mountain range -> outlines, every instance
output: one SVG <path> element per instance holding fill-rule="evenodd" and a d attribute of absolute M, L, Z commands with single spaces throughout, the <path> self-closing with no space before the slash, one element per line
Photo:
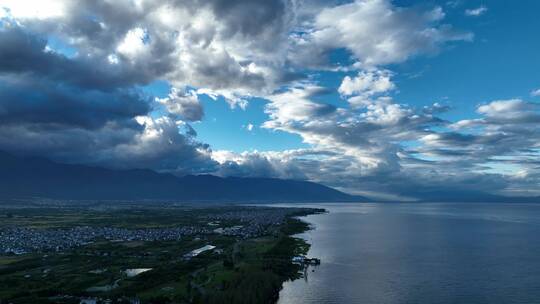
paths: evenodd
<path fill-rule="evenodd" d="M 167 173 L 160 173 L 146 169 L 117 170 L 86 165 L 58 163 L 45 158 L 17 156 L 0 151 L 0 198 L 6 199 L 42 198 L 76 200 L 169 200 L 183 202 L 364 202 L 373 200 L 360 196 L 351 195 L 323 185 L 307 181 L 265 178 L 221 177 L 210 175 L 189 175 L 180 177 Z M 453 190 L 441 190 L 423 191 L 419 189 L 412 189 L 407 195 L 417 198 L 421 202 L 512 202 L 521 203 L 540 202 L 540 197 L 508 197 L 479 191 Z"/>
<path fill-rule="evenodd" d="M 325 202 L 348 201 L 366 201 L 363 197 L 353 196 L 313 182 L 267 178 L 220 177 L 212 175 L 189 175 L 181 177 L 170 174 L 143 169 L 118 170 L 82 165 L 57 163 L 44 158 L 16 156 L 5 152 L 0 152 L 0 198 L 22 198 L 39 197 L 56 199 L 105 200 L 126 200 L 149 199 L 184 201 L 241 202 Z"/>

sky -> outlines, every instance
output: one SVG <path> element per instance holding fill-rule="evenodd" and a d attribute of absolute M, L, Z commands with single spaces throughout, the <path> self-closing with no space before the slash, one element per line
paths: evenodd
<path fill-rule="evenodd" d="M 351 193 L 377 198 L 416 199 L 426 193 L 472 191 L 521 196 L 540 195 L 540 25 L 538 1 L 466 0 L 445 1 L 379 0 L 335 1 L 309 0 L 79 0 L 0 0 L 0 149 L 19 155 L 42 156 L 61 162 L 93 165 L 119 169 L 144 168 L 175 174 L 213 174 L 221 176 L 265 177 L 310 180 Z"/>

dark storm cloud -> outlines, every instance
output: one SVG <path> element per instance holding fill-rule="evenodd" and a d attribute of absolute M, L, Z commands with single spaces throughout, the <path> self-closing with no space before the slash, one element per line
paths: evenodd
<path fill-rule="evenodd" d="M 37 34 L 29 33 L 17 26 L 8 26 L 0 29 L 0 73 L 7 74 L 28 74 L 40 79 L 47 79 L 78 86 L 88 89 L 109 90 L 121 87 L 127 87 L 137 84 L 145 84 L 153 80 L 156 76 L 164 73 L 168 70 L 167 65 L 154 65 L 150 68 L 142 69 L 148 65 L 132 64 L 128 63 L 123 65 L 110 64 L 107 57 L 89 56 L 78 56 L 74 58 L 69 58 L 52 50 L 47 50 L 47 39 Z M 156 55 L 161 55 L 159 51 Z"/>
<path fill-rule="evenodd" d="M 209 150 L 208 145 L 196 142 L 190 134 L 180 133 L 174 121 L 163 119 L 156 121 L 150 120 L 137 128 L 127 128 L 112 121 L 101 128 L 94 130 L 75 128 L 56 128 L 51 125 L 45 125 L 37 123 L 24 123 L 5 125 L 0 128 L 0 149 L 21 155 L 31 155 L 44 156 L 57 161 L 80 164 L 81 163 L 121 169 L 140 168 L 148 168 L 162 172 L 168 172 L 179 175 L 212 172 L 216 170 L 217 163 L 200 150 Z"/>
<path fill-rule="evenodd" d="M 248 36 L 257 36 L 269 31 L 279 32 L 285 30 L 287 14 L 287 7 L 291 5 L 287 0 L 215 0 L 210 2 L 216 15 L 224 20 L 228 26 L 228 32 L 232 34 L 239 33 Z"/>
<path fill-rule="evenodd" d="M 69 41 L 84 54 L 90 54 L 92 58 L 99 58 L 105 67 L 108 55 L 115 54 L 122 62 L 117 67 L 109 66 L 105 72 L 116 74 L 127 83 L 145 83 L 156 78 L 168 79 L 176 86 L 189 85 L 218 91 L 230 97 L 234 93 L 254 95 L 273 90 L 293 77 L 298 80 L 298 73 L 284 69 L 283 53 L 287 50 L 287 40 L 294 8 L 290 1 L 204 1 L 192 0 L 180 1 L 170 0 L 157 2 L 149 1 L 93 1 L 85 0 L 76 2 L 62 1 L 68 13 L 60 18 L 52 20 L 20 20 L 21 24 L 36 33 L 52 34 Z M 147 43 L 148 55 L 130 57 L 121 53 L 117 48 L 131 31 L 138 28 L 145 30 L 148 35 Z M 170 20 L 161 16 L 164 11 L 173 14 Z M 246 67 L 254 64 L 264 70 L 253 70 Z"/>
<path fill-rule="evenodd" d="M 23 77 L 16 80 L 7 80 L 0 78 L 0 124 L 16 124 L 30 122 L 40 124 L 49 124 L 59 127 L 76 127 L 88 129 L 97 129 L 112 121 L 127 126 L 136 125 L 132 119 L 136 116 L 148 114 L 150 99 L 134 91 L 124 90 L 107 91 L 87 90 L 50 81 L 30 79 Z"/>
<path fill-rule="evenodd" d="M 154 105 L 153 98 L 142 93 L 135 85 L 148 83 L 166 71 L 170 65 L 166 58 L 153 60 L 151 56 L 168 53 L 169 49 L 160 50 L 159 38 L 155 38 L 149 59 L 142 62 L 132 62 L 119 55 L 122 64 L 112 64 L 105 54 L 78 54 L 69 57 L 48 47 L 48 42 L 44 35 L 30 32 L 14 23 L 6 23 L 0 29 L 0 149 L 19 154 L 45 156 L 62 162 L 93 164 L 117 168 L 147 168 L 179 174 L 214 171 L 216 164 L 205 152 L 209 147 L 196 141 L 190 125 L 185 125 L 186 132 L 179 132 L 178 123 L 167 117 L 156 119 L 147 116 Z M 82 29 L 86 32 L 95 30 L 91 28 Z M 160 60 L 164 60 L 165 64 L 160 66 Z"/>

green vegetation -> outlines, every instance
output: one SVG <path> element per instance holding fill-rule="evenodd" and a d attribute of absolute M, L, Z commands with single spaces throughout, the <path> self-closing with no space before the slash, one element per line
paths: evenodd
<path fill-rule="evenodd" d="M 79 303 L 81 297 L 94 297 L 104 299 L 120 299 L 139 298 L 142 303 L 272 303 L 276 301 L 283 282 L 300 276 L 300 267 L 291 263 L 291 259 L 294 255 L 306 253 L 310 246 L 303 241 L 291 235 L 309 229 L 308 225 L 294 217 L 312 213 L 319 210 L 293 209 L 287 216 L 278 229 L 254 238 L 244 238 L 213 233 L 183 237 L 180 241 L 126 242 L 114 242 L 102 240 L 66 252 L 0 256 L 0 299 L 12 303 Z M 215 207 L 204 208 L 179 207 L 161 208 L 137 208 L 106 210 L 67 208 L 37 208 L 0 210 L 1 226 L 22 225 L 41 229 L 74 227 L 80 225 L 130 228 L 192 226 L 209 226 L 208 215 L 223 214 L 254 207 Z M 218 250 L 208 251 L 188 260 L 182 257 L 187 253 L 208 244 L 214 245 Z M 153 269 L 133 277 L 126 277 L 125 269 L 150 268 Z M 237 219 L 220 220 L 220 227 L 231 227 L 240 223 Z"/>
<path fill-rule="evenodd" d="M 273 238 L 260 238 L 243 242 L 236 245 L 237 251 L 233 253 L 232 262 L 217 266 L 204 273 L 208 278 L 206 285 L 211 292 L 204 294 L 202 303 L 274 303 L 277 299 L 283 282 L 290 279 L 294 279 L 300 276 L 300 266 L 291 263 L 291 259 L 295 255 L 308 253 L 309 245 L 302 240 L 291 236 L 292 232 L 298 233 L 303 231 L 300 227 L 307 229 L 307 225 L 297 219 L 288 219 L 278 236 Z"/>
<path fill-rule="evenodd" d="M 148 206 L 142 207 L 138 205 L 121 208 L 87 208 L 72 206 L 68 207 L 56 208 L 37 207 L 33 208 L 0 209 L 0 227 L 19 226 L 42 229 L 57 228 L 68 228 L 78 226 L 93 226 L 127 228 L 157 228 L 181 226 L 201 224 L 206 222 L 201 216 L 211 213 L 216 213 L 223 212 L 230 208 L 218 207 L 199 208 L 190 206 L 174 207 L 164 205 Z"/>

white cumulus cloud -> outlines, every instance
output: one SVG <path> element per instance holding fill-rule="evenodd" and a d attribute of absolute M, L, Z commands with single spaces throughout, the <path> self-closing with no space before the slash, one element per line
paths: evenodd
<path fill-rule="evenodd" d="M 472 39 L 472 33 L 455 31 L 448 25 L 441 23 L 445 15 L 440 6 L 426 12 L 411 8 L 396 7 L 390 0 L 357 0 L 352 2 L 325 9 L 315 17 L 315 29 L 304 38 L 307 44 L 313 44 L 315 48 L 331 49 L 338 48 L 345 48 L 353 54 L 360 66 L 374 66 L 402 62 L 417 54 L 437 51 L 439 47 L 446 42 Z M 317 50 L 309 49 L 312 54 L 317 54 Z"/>
<path fill-rule="evenodd" d="M 480 6 L 480 7 L 472 9 L 469 9 L 465 10 L 465 15 L 469 16 L 474 17 L 480 16 L 484 14 L 488 11 L 488 8 L 484 6 Z"/>

